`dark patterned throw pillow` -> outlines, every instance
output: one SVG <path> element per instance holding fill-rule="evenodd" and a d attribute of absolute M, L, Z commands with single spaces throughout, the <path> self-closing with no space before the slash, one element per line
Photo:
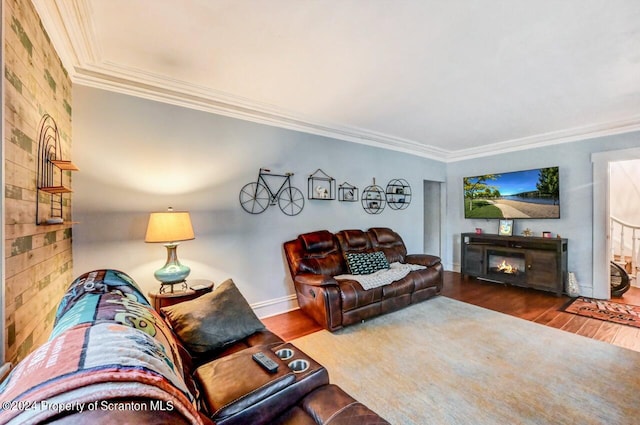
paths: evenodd
<path fill-rule="evenodd" d="M 388 269 L 390 266 L 383 252 L 379 251 L 366 253 L 346 253 L 345 257 L 350 274 L 357 275 L 370 274 L 382 269 Z"/>

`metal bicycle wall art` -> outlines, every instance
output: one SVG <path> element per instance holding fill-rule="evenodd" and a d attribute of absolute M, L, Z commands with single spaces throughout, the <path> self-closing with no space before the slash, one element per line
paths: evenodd
<path fill-rule="evenodd" d="M 272 173 L 270 169 L 264 168 L 260 168 L 256 182 L 251 182 L 242 187 L 239 196 L 239 200 L 242 207 L 245 211 L 251 214 L 259 214 L 263 212 L 270 206 L 278 205 L 281 211 L 288 216 L 294 216 L 300 213 L 304 207 L 304 195 L 299 189 L 291 185 L 291 177 L 295 174 L 290 172 L 283 174 Z M 276 184 L 281 181 L 279 188 Z M 277 190 L 273 189 L 277 186 Z"/>

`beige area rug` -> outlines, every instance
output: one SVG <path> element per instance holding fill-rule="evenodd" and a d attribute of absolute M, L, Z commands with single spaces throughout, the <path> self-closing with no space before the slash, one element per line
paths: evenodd
<path fill-rule="evenodd" d="M 331 381 L 396 425 L 453 424 L 467 425 L 526 424 L 640 424 L 640 353 L 447 298 L 441 296 L 333 333 L 322 331 L 292 341 L 297 347 L 328 368 Z"/>

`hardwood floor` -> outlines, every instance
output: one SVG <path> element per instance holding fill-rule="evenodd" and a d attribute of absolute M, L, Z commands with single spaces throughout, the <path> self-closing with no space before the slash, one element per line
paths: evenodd
<path fill-rule="evenodd" d="M 566 313 L 558 310 L 570 299 L 565 296 L 560 297 L 541 291 L 481 281 L 474 278 L 463 278 L 461 274 L 454 272 L 445 272 L 442 295 L 451 298 L 517 317 L 630 349 L 640 352 L 640 328 L 617 324 Z M 321 327 L 299 310 L 262 319 L 266 326 L 283 339 L 287 341 L 321 330 Z M 640 288 L 633 287 L 621 297 L 612 298 L 612 301 L 640 306 Z"/>

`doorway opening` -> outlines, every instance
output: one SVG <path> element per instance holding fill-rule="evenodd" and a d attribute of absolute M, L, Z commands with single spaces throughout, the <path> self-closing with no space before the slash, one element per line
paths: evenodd
<path fill-rule="evenodd" d="M 611 162 L 609 171 L 610 215 L 609 219 L 611 232 L 611 254 L 610 259 L 615 265 L 619 273 L 628 274 L 629 282 L 632 286 L 638 286 L 637 280 L 640 245 L 640 159 Z M 611 274 L 613 280 L 614 274 Z"/>
<path fill-rule="evenodd" d="M 616 162 L 634 160 L 640 160 L 640 147 L 622 150 L 592 153 L 593 177 L 593 224 L 592 228 L 593 252 L 592 260 L 593 268 L 592 274 L 593 290 L 592 297 L 602 299 L 609 299 L 611 295 L 611 259 L 613 255 L 613 239 L 611 221 L 611 209 L 612 195 L 617 189 L 612 187 L 611 178 L 611 172 L 612 164 Z M 618 202 L 614 198 L 613 202 Z"/>
<path fill-rule="evenodd" d="M 425 253 L 442 257 L 442 218 L 444 215 L 443 211 L 445 204 L 443 201 L 445 189 L 442 182 L 425 180 L 423 183 L 423 198 L 424 202 L 423 221 L 424 236 L 423 243 Z"/>

